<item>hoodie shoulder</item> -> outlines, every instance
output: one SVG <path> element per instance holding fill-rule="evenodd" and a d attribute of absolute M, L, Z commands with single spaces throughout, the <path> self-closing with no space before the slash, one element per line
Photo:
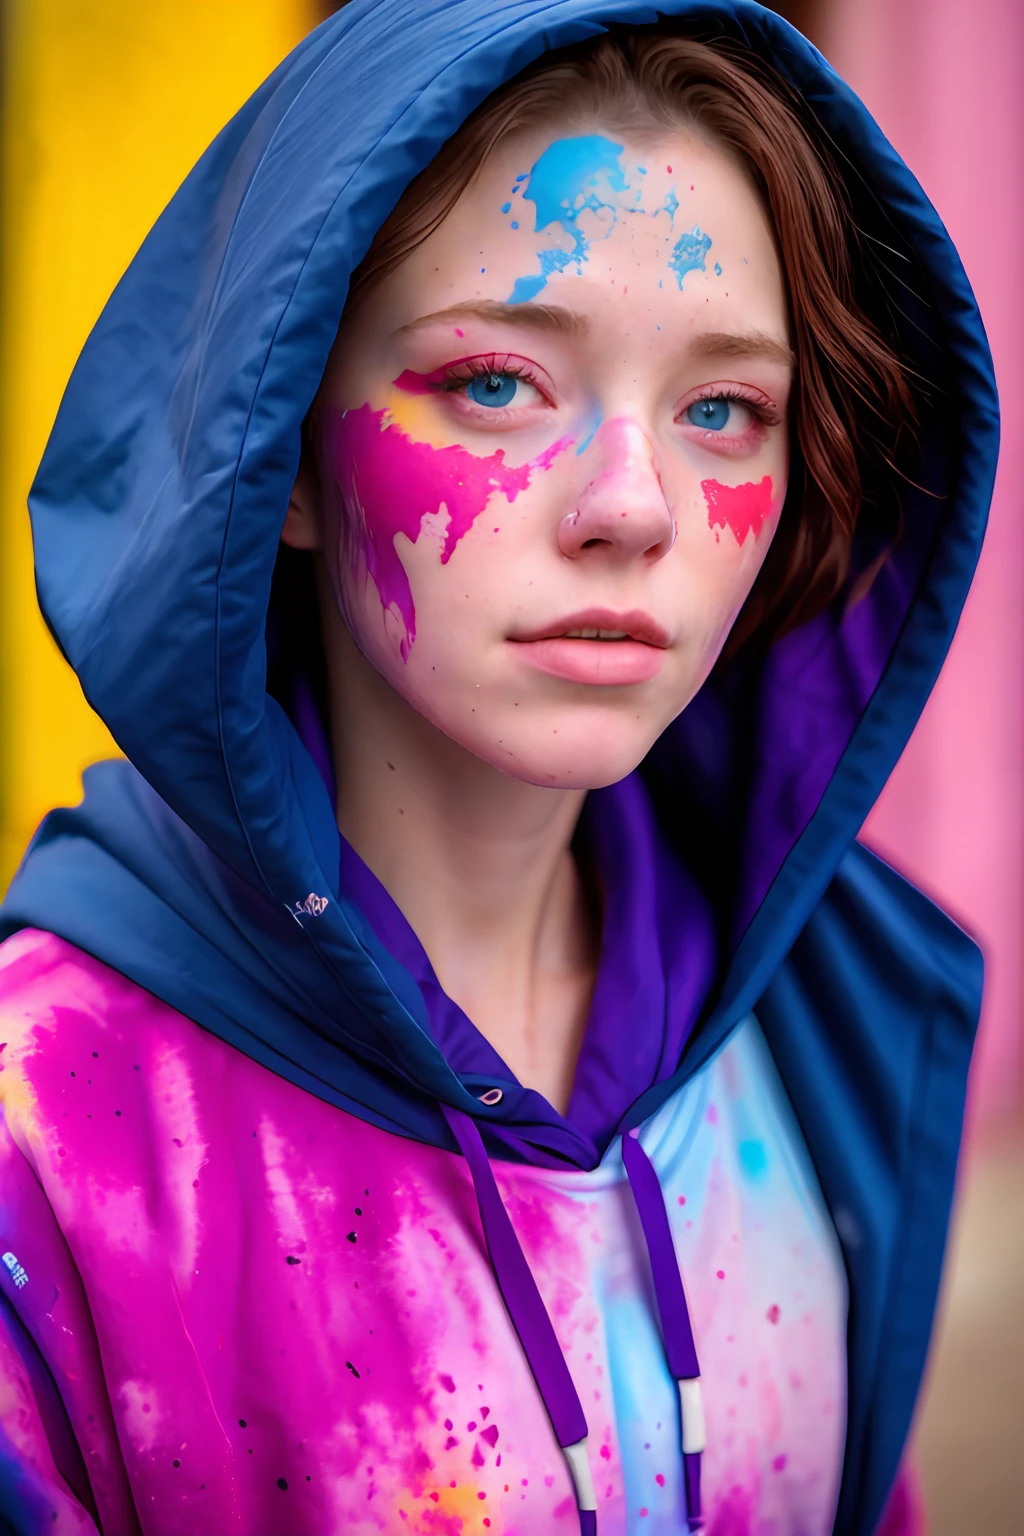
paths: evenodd
<path fill-rule="evenodd" d="M 38 1169 L 37 1153 L 48 1147 L 65 1115 L 59 1106 L 78 1090 L 92 1088 L 92 1077 L 113 1068 L 131 1073 L 141 1039 L 161 1035 L 169 1047 L 184 1045 L 188 1034 L 203 1034 L 195 1024 L 132 981 L 54 933 L 26 928 L 0 944 L 0 1105 L 13 1132 Z"/>
<path fill-rule="evenodd" d="M 875 1529 L 894 1478 L 924 1369 L 941 1272 L 954 1185 L 970 1058 L 980 1011 L 983 974 L 982 954 L 973 940 L 929 899 L 863 846 L 854 844 L 757 1006 L 757 1014 L 803 1131 L 841 1242 L 855 1304 L 851 1309 L 847 1456 L 836 1533 Z"/>
<path fill-rule="evenodd" d="M 0 944 L 0 1011 L 2 1067 L 8 1071 L 42 1030 L 50 1037 L 50 1047 L 62 1052 L 77 1044 L 82 1030 L 92 1028 L 108 1034 L 113 1029 L 121 1029 L 135 1018 L 163 1014 L 179 1020 L 181 1016 L 132 981 L 54 933 L 26 927 Z"/>

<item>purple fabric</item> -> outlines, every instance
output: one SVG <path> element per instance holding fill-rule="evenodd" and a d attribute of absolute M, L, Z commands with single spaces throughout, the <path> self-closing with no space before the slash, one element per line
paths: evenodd
<path fill-rule="evenodd" d="M 689 1531 L 694 1532 L 700 1530 L 703 1526 L 701 1499 L 701 1455 L 697 1453 L 684 1454 L 684 1481 L 687 1509 L 687 1520 Z"/>
<path fill-rule="evenodd" d="M 330 744 L 312 688 L 306 676 L 300 673 L 296 676 L 292 698 L 292 716 L 294 725 L 306 749 L 310 754 L 325 784 L 332 806 L 336 803 L 336 783 Z"/>
<path fill-rule="evenodd" d="M 831 611 L 792 631 L 771 648 L 764 660 L 757 709 L 756 735 L 737 894 L 730 932 L 739 940 L 793 847 L 813 815 L 886 668 L 921 579 L 935 538 L 934 513 L 923 492 L 908 489 L 901 542 L 879 571 L 864 599 L 848 606 L 838 621 Z"/>
<path fill-rule="evenodd" d="M 677 1380 L 699 1377 L 700 1372 L 686 1299 L 672 1238 L 662 1190 L 655 1169 L 635 1134 L 630 1133 L 622 1137 L 622 1154 L 627 1176 L 635 1201 L 649 1255 L 667 1362 L 672 1376 Z"/>
<path fill-rule="evenodd" d="M 533 1119 L 550 1128 L 552 1150 L 559 1152 L 559 1132 L 572 1127 L 575 1156 L 581 1140 L 589 1150 L 585 1161 L 595 1165 L 628 1108 L 645 1090 L 673 1073 L 710 987 L 716 964 L 714 928 L 709 904 L 659 836 L 646 789 L 637 774 L 609 788 L 591 792 L 585 804 L 578 839 L 581 855 L 592 869 L 602 911 L 602 948 L 590 1013 L 566 1117 L 561 1117 L 540 1094 L 520 1089 Z M 412 975 L 426 1004 L 432 1038 L 456 1074 L 486 1083 L 516 1084 L 508 1065 L 457 1005 L 444 992 L 417 937 L 390 895 L 345 840 L 341 840 L 339 893 L 359 908 L 384 946 Z"/>
<path fill-rule="evenodd" d="M 560 1445 L 564 1448 L 586 1438 L 588 1431 L 584 1412 L 549 1317 L 502 1200 L 478 1129 L 472 1117 L 442 1104 L 444 1115 L 470 1168 L 479 1207 L 483 1229 L 495 1277 Z"/>

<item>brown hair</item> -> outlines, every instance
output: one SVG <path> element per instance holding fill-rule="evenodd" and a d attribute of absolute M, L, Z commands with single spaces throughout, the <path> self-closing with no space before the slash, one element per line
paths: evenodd
<path fill-rule="evenodd" d="M 916 406 L 883 299 L 885 284 L 871 245 L 860 237 L 847 190 L 823 132 L 799 94 L 772 67 L 740 42 L 645 32 L 616 31 L 545 57 L 485 101 L 409 187 L 352 277 L 349 305 L 392 270 L 442 222 L 499 141 L 548 118 L 601 119 L 620 129 L 642 133 L 689 125 L 741 157 L 770 215 L 787 290 L 796 364 L 791 411 L 792 465 L 785 513 L 763 569 L 731 634 L 727 655 L 755 635 L 766 643 L 826 607 L 848 580 L 853 534 L 865 504 L 879 510 L 888 544 L 898 534 L 900 462 L 913 438 Z"/>

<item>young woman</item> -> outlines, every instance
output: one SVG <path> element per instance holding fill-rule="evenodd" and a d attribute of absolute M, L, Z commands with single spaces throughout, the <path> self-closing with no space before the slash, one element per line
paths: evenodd
<path fill-rule="evenodd" d="M 892 1501 L 934 1310 L 981 971 L 971 941 L 854 841 L 933 684 L 972 574 L 994 469 L 995 403 L 987 349 L 964 274 L 932 209 L 857 102 L 796 33 L 754 4 L 624 0 L 356 0 L 300 47 L 214 143 L 132 264 L 77 365 L 32 496 L 39 588 L 49 624 L 129 760 L 89 771 L 83 805 L 46 819 L 7 898 L 0 974 L 2 1511 L 14 1532 L 190 1533 L 713 1533 L 717 1536 L 873 1536 Z"/>

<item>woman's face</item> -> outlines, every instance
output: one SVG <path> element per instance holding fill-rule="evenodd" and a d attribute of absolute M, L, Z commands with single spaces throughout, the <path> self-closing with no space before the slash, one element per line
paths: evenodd
<path fill-rule="evenodd" d="M 784 288 L 768 221 L 742 166 L 691 131 L 634 141 L 595 128 L 518 136 L 496 152 L 441 226 L 344 318 L 314 413 L 321 503 L 305 516 L 316 537 L 297 535 L 294 508 L 284 537 L 321 544 L 341 615 L 361 652 L 400 698 L 474 755 L 515 777 L 542 785 L 589 788 L 616 781 L 633 769 L 706 678 L 765 557 L 784 501 L 787 476 L 787 405 L 792 369 Z"/>

